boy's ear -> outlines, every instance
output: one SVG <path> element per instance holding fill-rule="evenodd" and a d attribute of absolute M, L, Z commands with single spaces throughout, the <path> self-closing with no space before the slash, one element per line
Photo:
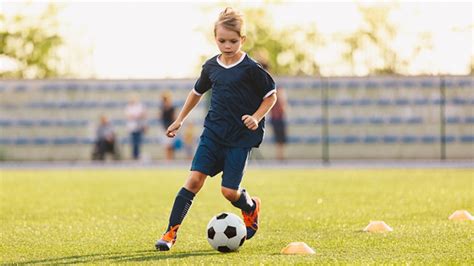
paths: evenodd
<path fill-rule="evenodd" d="M 246 40 L 246 36 L 242 36 L 241 39 L 241 43 L 244 44 Z"/>

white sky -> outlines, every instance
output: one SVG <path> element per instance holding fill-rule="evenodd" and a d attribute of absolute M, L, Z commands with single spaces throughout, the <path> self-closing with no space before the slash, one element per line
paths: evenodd
<path fill-rule="evenodd" d="M 92 75 L 97 78 L 137 78 L 194 77 L 197 73 L 201 54 L 210 57 L 218 52 L 214 45 L 210 43 L 199 29 L 206 29 L 211 35 L 214 22 L 220 10 L 220 6 L 209 2 L 128 2 L 112 3 L 108 1 L 97 2 L 91 1 L 57 2 L 62 8 L 60 12 L 61 31 L 66 37 L 67 45 L 78 48 L 77 53 L 65 55 L 65 60 L 81 62 L 81 66 L 76 68 L 83 76 Z M 422 71 L 435 73 L 466 74 L 468 63 L 473 52 L 473 28 L 467 28 L 469 24 L 474 25 L 473 13 L 474 9 L 472 2 L 468 1 L 463 2 L 401 1 L 398 9 L 390 19 L 399 26 L 400 38 L 393 44 L 399 47 L 400 54 L 408 53 L 420 32 L 429 32 L 432 36 L 433 52 L 421 52 L 420 57 L 412 62 L 410 69 L 413 74 Z M 290 1 L 274 5 L 269 9 L 276 27 L 316 24 L 319 31 L 329 38 L 337 33 L 348 33 L 357 29 L 361 22 L 355 2 Z M 326 75 L 347 75 L 347 66 L 337 61 L 340 51 L 336 45 L 330 45 L 316 54 L 322 65 L 322 72 Z M 17 12 L 20 1 L 1 1 L 0 8 L 7 14 Z M 33 5 L 32 12 L 41 10 L 45 5 L 44 1 Z M 249 5 L 246 1 L 239 5 Z"/>

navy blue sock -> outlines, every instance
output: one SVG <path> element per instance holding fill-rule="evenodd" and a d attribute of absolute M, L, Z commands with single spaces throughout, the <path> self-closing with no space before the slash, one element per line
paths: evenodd
<path fill-rule="evenodd" d="M 248 213 L 252 212 L 255 208 L 256 206 L 253 201 L 248 194 L 245 189 L 242 189 L 240 198 L 236 201 L 235 202 L 231 202 L 233 206 L 234 206 Z"/>
<path fill-rule="evenodd" d="M 193 198 L 194 198 L 195 194 L 192 192 L 183 187 L 178 193 L 175 199 L 175 200 L 170 216 L 169 220 L 169 224 L 167 228 L 167 231 L 171 229 L 171 228 L 181 224 L 191 206 Z"/>

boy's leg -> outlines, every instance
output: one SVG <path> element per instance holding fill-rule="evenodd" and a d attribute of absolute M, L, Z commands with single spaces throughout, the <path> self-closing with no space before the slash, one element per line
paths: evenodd
<path fill-rule="evenodd" d="M 222 189 L 223 193 L 231 202 L 232 205 L 240 209 L 241 209 L 247 231 L 247 239 L 251 239 L 255 234 L 258 229 L 259 223 L 258 225 L 259 220 L 258 220 L 260 212 L 261 200 L 257 197 L 250 197 L 246 190 L 242 189 L 241 191 L 235 190 L 235 196 L 231 196 L 238 199 L 234 201 L 230 200 L 231 199 L 229 192 L 225 193 L 223 192 L 227 189 L 224 186 Z M 229 197 L 225 195 L 227 194 Z"/>
<path fill-rule="evenodd" d="M 232 204 L 234 206 L 242 210 L 242 213 L 247 230 L 247 239 L 252 238 L 258 229 L 258 218 L 260 211 L 261 200 L 255 196 L 251 198 L 245 189 L 239 191 L 239 187 L 242 180 L 244 171 L 250 154 L 251 148 L 229 148 L 226 154 L 224 166 L 224 172 L 222 182 L 222 193 Z"/>
<path fill-rule="evenodd" d="M 221 146 L 206 137 L 201 137 L 201 139 L 192 162 L 191 171 L 190 175 L 186 181 L 183 188 L 176 197 L 170 217 L 170 221 L 166 232 L 160 240 L 155 245 L 158 250 L 168 251 L 174 243 L 176 238 L 176 233 L 179 227 L 191 205 L 195 194 L 197 194 L 202 187 L 208 175 L 213 176 L 222 171 L 222 164 L 219 159 L 220 158 Z"/>
<path fill-rule="evenodd" d="M 232 189 L 222 186 L 221 191 L 225 198 L 229 200 L 233 206 L 234 206 L 246 212 L 251 212 L 255 209 L 255 205 L 252 200 L 251 198 L 245 189 L 237 190 L 239 189 Z"/>
<path fill-rule="evenodd" d="M 207 175 L 196 171 L 192 171 L 185 184 L 180 190 L 176 196 L 170 216 L 168 225 L 166 231 L 163 235 L 161 239 L 157 241 L 155 245 L 158 250 L 164 251 L 169 250 L 176 240 L 177 234 L 178 229 L 185 217 L 192 204 L 195 195 L 202 187 L 206 179 Z"/>

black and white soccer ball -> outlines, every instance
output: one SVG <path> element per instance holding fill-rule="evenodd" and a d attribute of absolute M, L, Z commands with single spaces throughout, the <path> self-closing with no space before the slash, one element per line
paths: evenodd
<path fill-rule="evenodd" d="M 209 222 L 207 226 L 207 239 L 210 245 L 216 250 L 223 252 L 230 252 L 235 251 L 241 246 L 242 246 L 246 239 L 246 228 L 244 223 L 241 218 L 232 213 L 224 212 L 213 217 Z"/>

